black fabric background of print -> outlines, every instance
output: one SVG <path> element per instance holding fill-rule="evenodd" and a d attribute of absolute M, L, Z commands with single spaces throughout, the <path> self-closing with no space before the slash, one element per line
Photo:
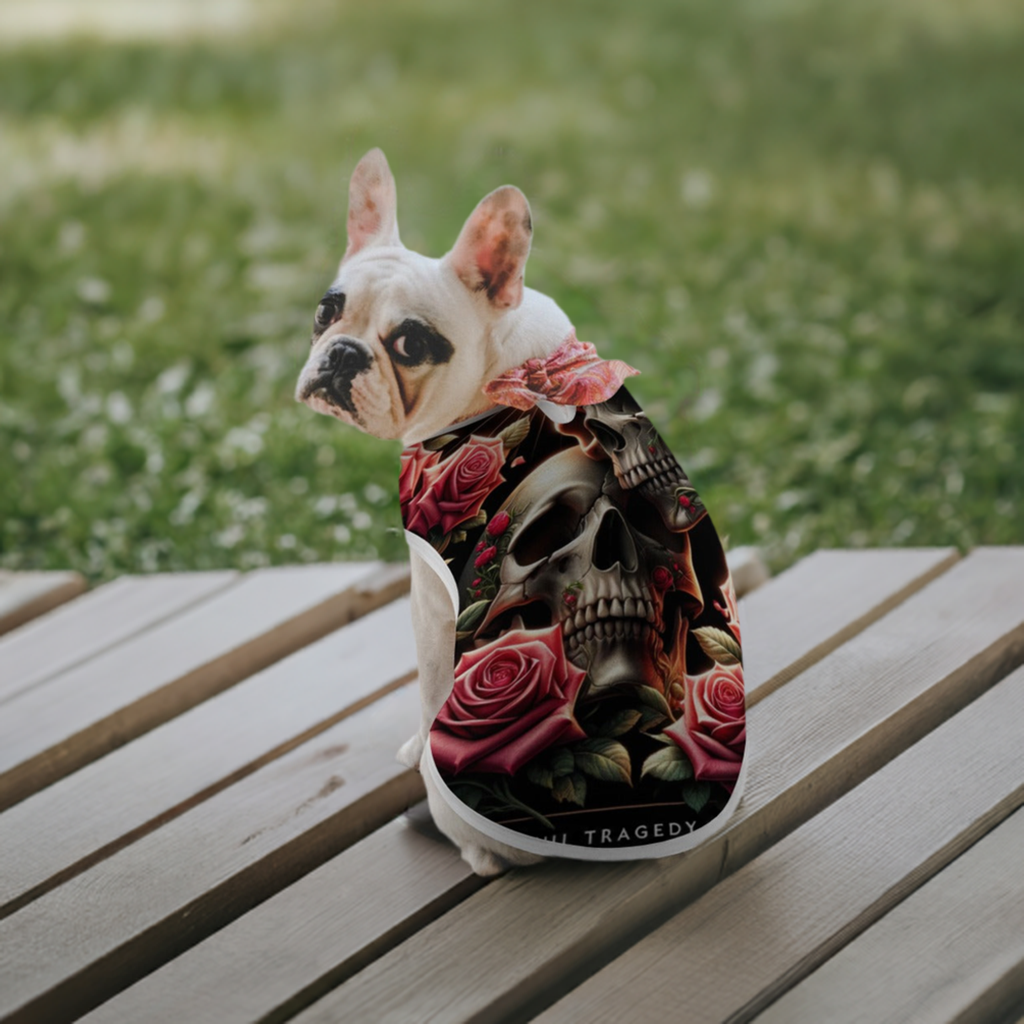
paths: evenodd
<path fill-rule="evenodd" d="M 451 793 L 478 812 L 513 831 L 571 846 L 608 848 L 640 846 L 681 837 L 715 819 L 729 798 L 731 785 L 641 775 L 641 766 L 669 744 L 660 732 L 681 714 L 665 673 L 655 683 L 667 706 L 660 706 L 647 687 L 628 685 L 594 689 L 590 673 L 576 701 L 576 718 L 589 740 L 567 744 L 565 749 L 577 751 L 574 771 L 551 779 L 569 764 L 556 745 L 510 776 L 489 772 L 440 772 Z M 680 646 L 672 658 L 691 676 L 708 672 L 716 665 L 697 638 L 696 630 L 707 627 L 729 632 L 728 571 L 719 538 L 697 494 L 647 420 L 643 442 L 662 467 L 671 459 L 670 477 L 690 516 L 682 531 L 667 523 L 663 495 L 655 502 L 637 486 L 621 488 L 611 454 L 595 442 L 613 445 L 607 436 L 599 438 L 586 425 L 587 410 L 581 408 L 572 424 L 559 427 L 538 410 L 526 412 L 505 408 L 445 435 L 441 456 L 448 457 L 471 437 L 496 437 L 516 424 L 522 439 L 507 453 L 500 483 L 488 496 L 476 526 L 454 530 L 445 538 L 427 537 L 440 551 L 457 581 L 461 614 L 495 596 L 494 586 L 480 588 L 481 569 L 473 563 L 495 540 L 485 529 L 516 491 L 554 456 L 583 450 L 608 472 L 610 492 L 631 530 L 631 538 L 651 536 L 677 547 L 688 540 L 688 551 L 676 559 L 691 567 L 697 587 L 679 582 L 664 595 L 666 627 Z M 487 622 L 478 618 L 458 638 L 453 662 L 513 628 L 536 630 L 555 625 L 557 595 L 516 606 Z M 608 741 L 620 745 L 628 753 L 629 781 L 601 776 L 601 761 L 588 756 L 584 748 L 610 749 Z M 622 412 L 643 415 L 623 386 L 608 406 Z M 511 537 L 526 516 L 512 504 Z M 504 556 L 499 554 L 490 562 L 492 580 Z M 571 600 L 571 590 L 565 590 L 561 601 Z M 561 460 L 572 466 L 575 454 Z M 670 630 L 669 614 L 678 621 Z M 578 770 L 580 761 L 591 770 Z"/>

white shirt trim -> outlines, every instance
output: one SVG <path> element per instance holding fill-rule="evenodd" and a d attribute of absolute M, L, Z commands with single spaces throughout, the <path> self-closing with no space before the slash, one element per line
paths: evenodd
<path fill-rule="evenodd" d="M 444 585 L 452 602 L 454 613 L 457 620 L 460 611 L 457 585 L 452 573 L 449 568 L 435 548 L 427 541 L 417 534 L 406 530 L 405 535 L 409 547 L 427 563 L 439 577 Z"/>
<path fill-rule="evenodd" d="M 542 856 L 598 862 L 616 862 L 660 858 L 685 852 L 694 848 L 722 829 L 733 815 L 741 800 L 749 761 L 746 750 L 734 791 L 725 806 L 715 818 L 705 825 L 677 838 L 647 844 L 642 846 L 588 847 L 537 838 L 502 826 L 468 807 L 450 791 L 434 762 L 429 737 L 422 761 L 446 803 L 468 824 L 492 839 L 517 849 Z"/>

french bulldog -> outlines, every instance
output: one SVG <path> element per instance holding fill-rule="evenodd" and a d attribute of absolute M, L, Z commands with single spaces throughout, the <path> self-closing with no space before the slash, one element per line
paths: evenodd
<path fill-rule="evenodd" d="M 546 853 L 592 860 L 652 856 L 683 848 L 736 802 L 745 733 L 737 610 L 723 554 L 698 495 L 620 383 L 631 368 L 582 355 L 569 318 L 552 299 L 523 285 L 532 236 L 531 208 L 521 190 L 505 184 L 479 201 L 447 255 L 434 259 L 406 249 L 399 238 L 395 182 L 383 152 L 374 148 L 354 168 L 348 193 L 347 246 L 333 282 L 316 309 L 310 352 L 297 382 L 296 400 L 374 436 L 403 441 L 402 507 L 411 549 L 411 598 L 422 708 L 420 730 L 397 752 L 400 762 L 423 771 L 431 815 L 476 873 L 486 876 L 542 860 Z M 480 694 L 458 689 L 512 678 L 516 689 L 501 697 L 485 743 L 478 740 L 480 721 L 458 720 Z M 665 807 L 668 787 L 690 786 L 677 801 L 689 817 L 641 822 L 616 794 L 644 785 L 649 806 Z M 615 827 L 591 827 L 567 840 L 551 810 L 572 809 L 579 818 L 593 803 L 615 816 Z M 598 403 L 577 400 L 591 391 L 593 375 L 608 383 Z M 714 731 L 692 717 L 704 706 L 713 708 Z M 520 784 L 546 800 L 541 810 L 523 798 Z M 530 382 L 548 372 L 547 385 L 531 397 Z M 553 561 L 537 545 L 550 540 L 560 552 Z M 509 725 L 512 705 L 531 726 Z M 543 716 L 528 702 L 543 692 Z"/>

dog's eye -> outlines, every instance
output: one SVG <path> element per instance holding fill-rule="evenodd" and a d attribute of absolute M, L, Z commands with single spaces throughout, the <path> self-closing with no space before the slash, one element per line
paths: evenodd
<path fill-rule="evenodd" d="M 402 322 L 387 338 L 382 340 L 389 348 L 396 363 L 407 368 L 417 367 L 426 363 L 437 364 L 448 362 L 453 352 L 451 344 L 428 325 L 416 319 L 410 318 Z"/>
<path fill-rule="evenodd" d="M 317 334 L 321 333 L 342 315 L 345 303 L 345 295 L 340 292 L 328 292 L 323 298 L 317 308 L 314 320 L 314 330 Z"/>
<path fill-rule="evenodd" d="M 407 361 L 414 362 L 420 361 L 424 353 L 424 343 L 422 339 L 406 334 L 397 338 L 393 343 L 393 350 L 398 356 Z"/>

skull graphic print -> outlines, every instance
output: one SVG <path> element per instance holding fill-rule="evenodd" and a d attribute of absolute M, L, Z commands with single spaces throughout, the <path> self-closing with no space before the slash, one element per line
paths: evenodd
<path fill-rule="evenodd" d="M 452 693 L 432 725 L 427 763 L 445 798 L 469 823 L 503 842 L 529 851 L 587 859 L 628 859 L 679 852 L 721 826 L 738 799 L 746 739 L 741 647 L 735 600 L 721 544 L 701 499 L 670 451 L 623 385 L 609 400 L 579 408 L 570 423 L 556 423 L 539 409 L 498 408 L 404 451 L 400 500 L 407 532 L 458 598 Z"/>

